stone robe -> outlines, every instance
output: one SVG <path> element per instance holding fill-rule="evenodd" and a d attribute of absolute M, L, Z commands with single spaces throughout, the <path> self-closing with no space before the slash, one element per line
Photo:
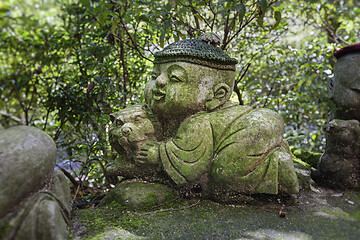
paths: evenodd
<path fill-rule="evenodd" d="M 176 136 L 169 141 L 160 143 L 160 157 L 164 169 L 173 181 L 180 186 L 189 183 L 193 183 L 205 176 L 212 191 L 231 191 L 247 193 L 262 193 L 277 194 L 282 183 L 286 184 L 284 191 L 288 193 L 298 192 L 298 184 L 291 157 L 283 145 L 284 124 L 281 116 L 269 109 L 253 109 L 247 106 L 240 106 L 228 102 L 224 107 L 214 112 L 201 112 L 185 120 L 180 127 Z"/>

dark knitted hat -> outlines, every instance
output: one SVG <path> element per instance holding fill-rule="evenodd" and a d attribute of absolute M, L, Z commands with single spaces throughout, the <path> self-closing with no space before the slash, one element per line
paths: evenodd
<path fill-rule="evenodd" d="M 179 41 L 171 44 L 166 47 L 162 50 L 157 52 L 154 54 L 155 58 L 154 62 L 155 64 L 162 63 L 182 61 L 201 65 L 213 68 L 224 70 L 235 70 L 235 65 L 237 64 L 237 60 L 231 57 L 224 51 L 214 45 L 218 43 L 218 39 L 213 39 L 209 38 L 209 34 L 199 39 L 188 39 Z"/>
<path fill-rule="evenodd" d="M 350 45 L 340 49 L 336 51 L 335 50 L 334 56 L 338 59 L 343 56 L 350 53 L 356 53 L 356 52 L 360 53 L 360 43 L 357 44 L 351 45 Z"/>

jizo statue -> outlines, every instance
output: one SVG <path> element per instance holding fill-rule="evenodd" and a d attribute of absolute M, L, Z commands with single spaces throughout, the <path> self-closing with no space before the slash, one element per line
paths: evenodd
<path fill-rule="evenodd" d="M 222 50 L 216 47 L 216 39 L 211 35 L 206 35 L 199 39 L 180 40 L 155 53 L 154 67 L 152 78 L 146 85 L 144 93 L 146 103 L 142 105 L 134 105 L 111 115 L 113 122 L 110 132 L 110 140 L 112 145 L 121 155 L 107 167 L 109 173 L 130 179 L 134 178 L 163 183 L 177 189 L 186 188 L 190 189 L 195 188 L 202 197 L 223 201 L 228 201 L 230 196 L 243 193 L 250 194 L 262 193 L 273 194 L 283 193 L 290 194 L 298 192 L 298 183 L 288 145 L 283 139 L 284 123 L 280 115 L 269 109 L 255 109 L 229 101 L 234 87 L 236 59 L 230 57 Z"/>
<path fill-rule="evenodd" d="M 360 189 L 360 183 L 360 113 L 360 44 L 355 44 L 342 48 L 334 53 L 337 60 L 334 70 L 335 78 L 330 80 L 328 85 L 330 94 L 330 98 L 335 102 L 336 108 L 328 119 L 325 126 L 326 138 L 326 143 L 325 152 L 320 159 L 318 165 L 318 171 L 313 172 L 313 178 L 324 185 L 336 188 L 351 188 Z"/>

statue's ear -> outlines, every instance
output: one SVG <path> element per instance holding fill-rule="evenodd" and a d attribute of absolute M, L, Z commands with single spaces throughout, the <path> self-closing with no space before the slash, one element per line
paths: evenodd
<path fill-rule="evenodd" d="M 231 94 L 231 89 L 228 85 L 223 83 L 218 83 L 220 84 L 216 84 L 213 88 L 213 91 L 209 93 L 206 100 L 207 100 L 206 104 L 205 105 L 207 111 L 212 111 L 217 108 L 221 106 L 230 98 Z"/>

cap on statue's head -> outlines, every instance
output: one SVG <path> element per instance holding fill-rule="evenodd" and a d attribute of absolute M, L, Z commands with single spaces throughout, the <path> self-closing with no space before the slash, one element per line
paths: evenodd
<path fill-rule="evenodd" d="M 205 34 L 198 39 L 188 39 L 179 41 L 171 44 L 166 47 L 162 50 L 157 52 L 154 54 L 155 58 L 154 62 L 155 64 L 181 61 L 186 62 L 193 63 L 205 66 L 222 70 L 230 70 L 235 71 L 235 65 L 237 64 L 237 60 L 230 57 L 227 53 L 215 46 L 220 43 L 220 38 L 214 34 L 210 33 Z"/>
<path fill-rule="evenodd" d="M 336 51 L 335 51 L 334 55 L 338 60 L 341 57 L 351 53 L 360 53 L 360 43 L 358 43 L 356 44 L 350 45 L 340 49 Z"/>

